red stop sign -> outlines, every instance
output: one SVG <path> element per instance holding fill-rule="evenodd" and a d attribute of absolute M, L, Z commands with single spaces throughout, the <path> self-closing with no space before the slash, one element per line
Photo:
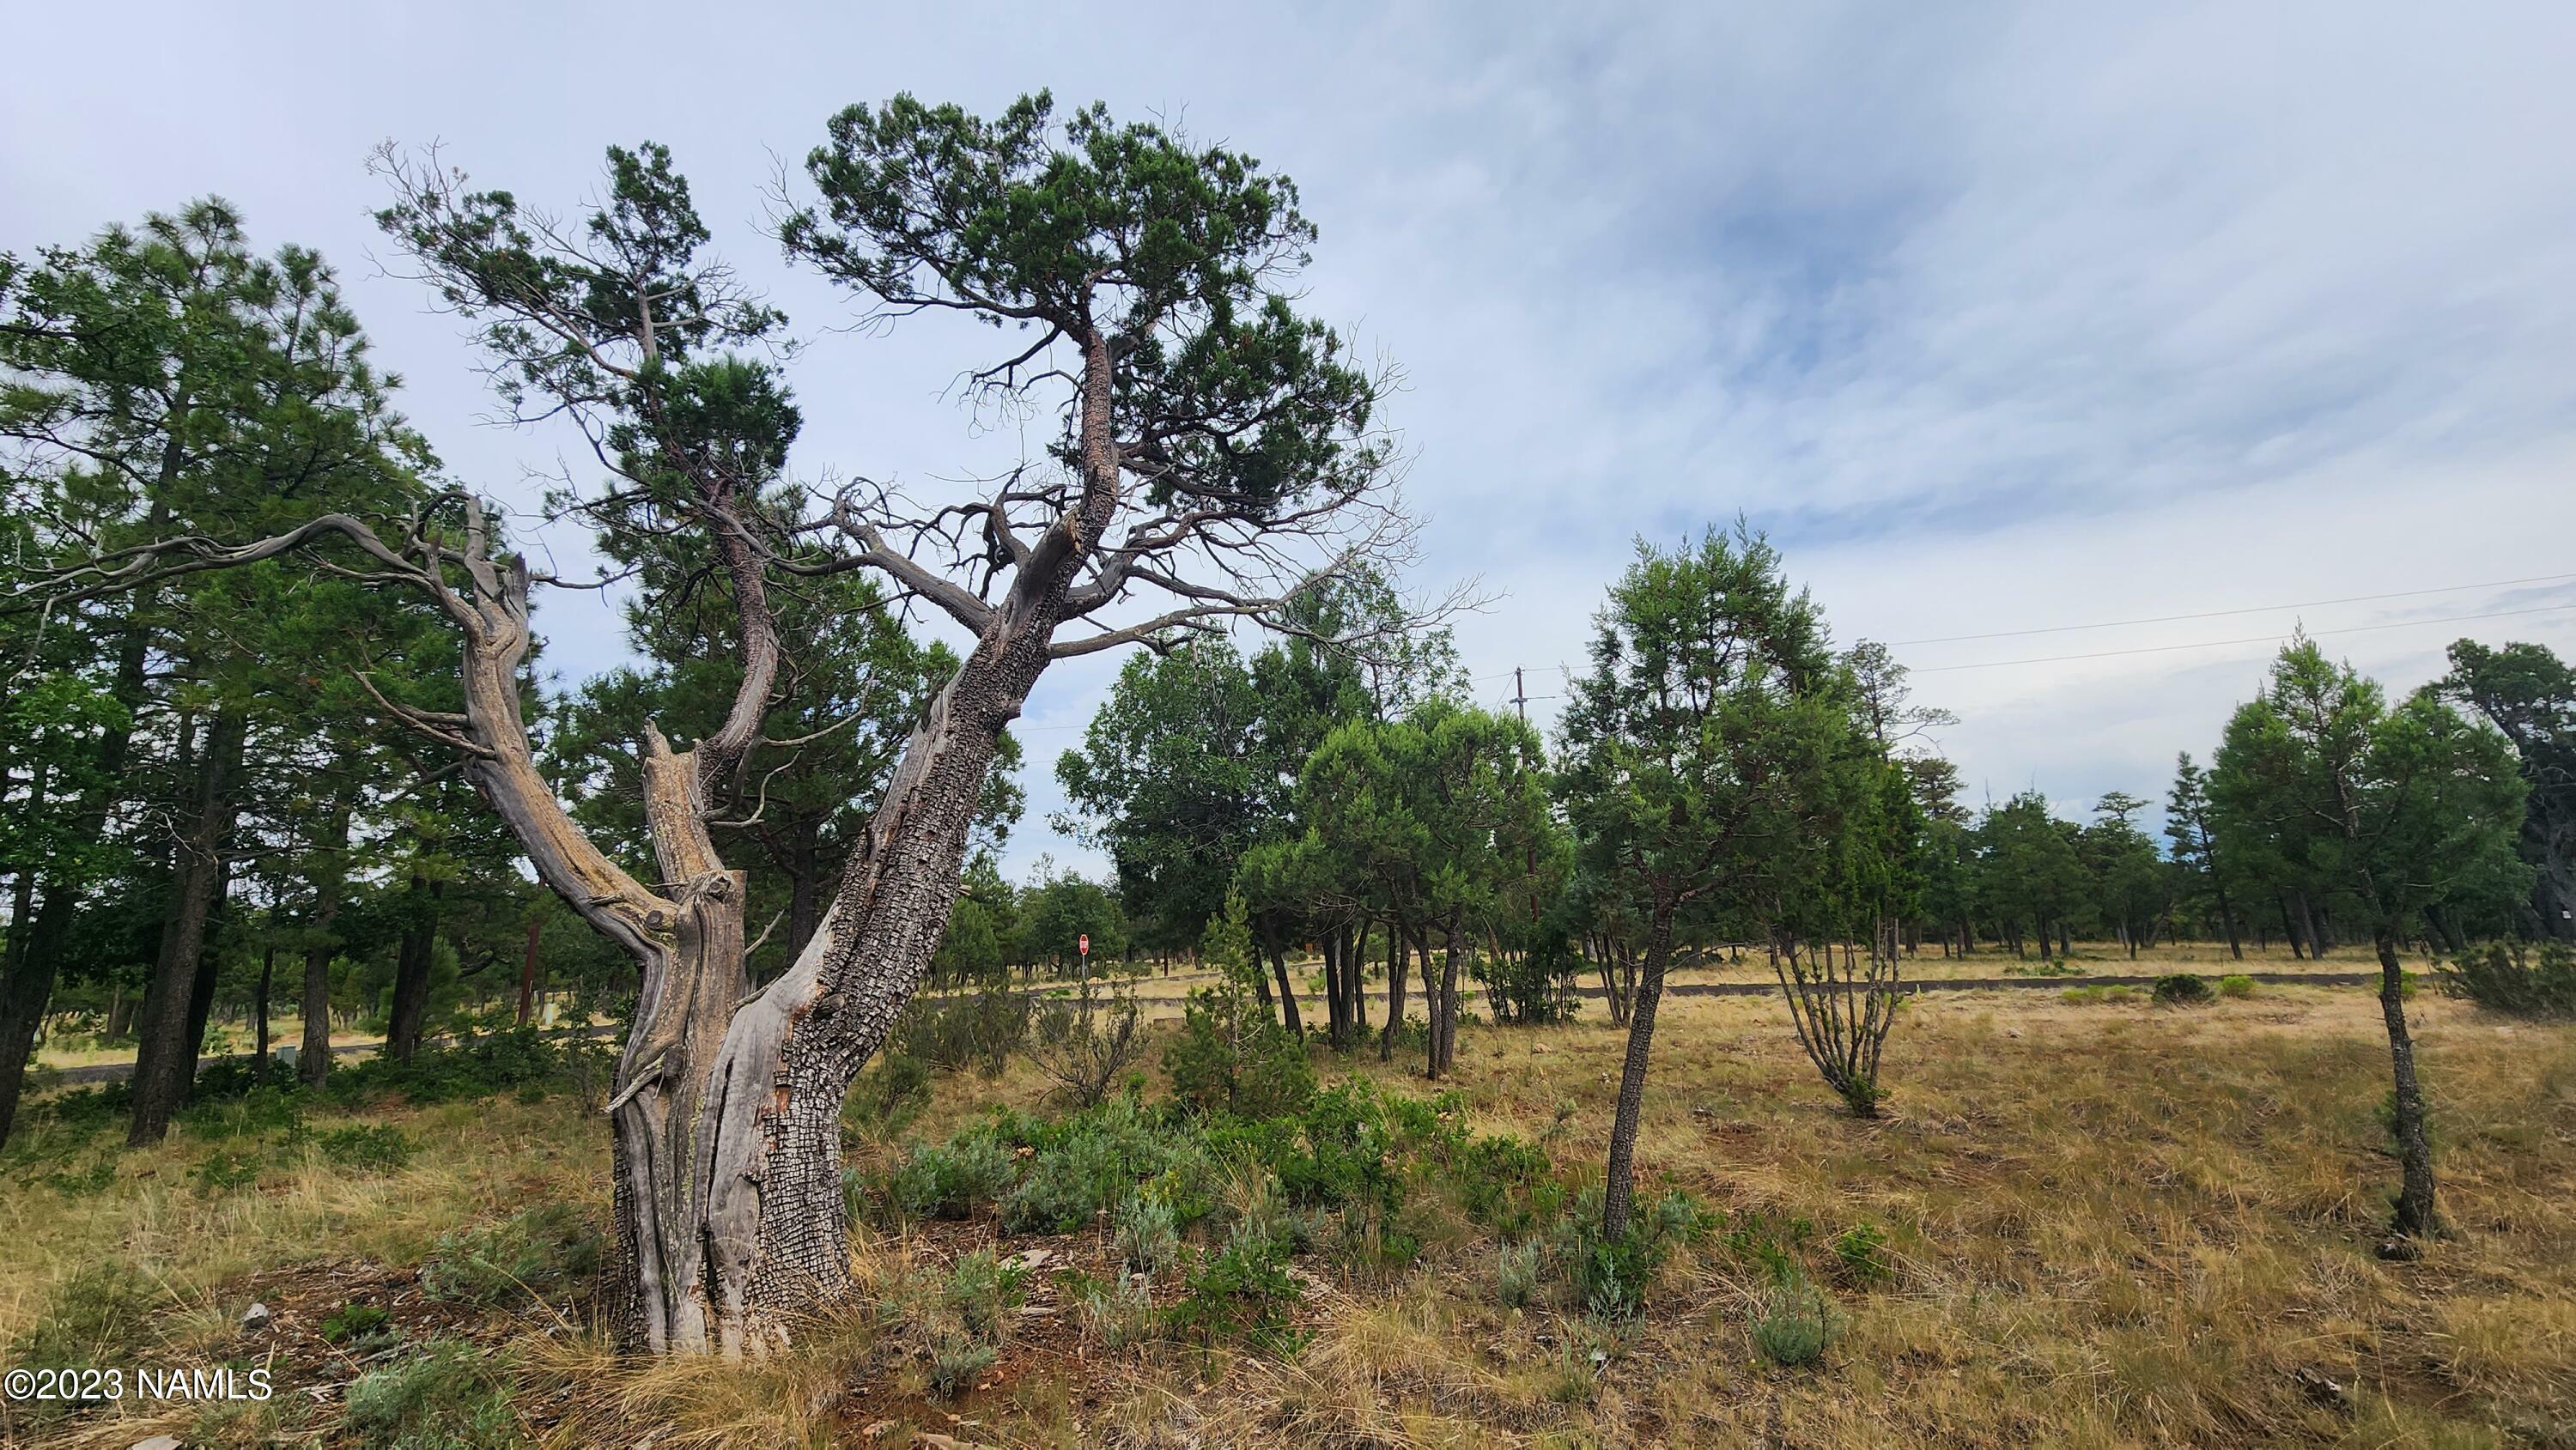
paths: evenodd
<path fill-rule="evenodd" d="M 1089 951 L 1089 939 L 1086 932 L 1078 937 L 1078 947 L 1081 955 L 1087 956 Z"/>

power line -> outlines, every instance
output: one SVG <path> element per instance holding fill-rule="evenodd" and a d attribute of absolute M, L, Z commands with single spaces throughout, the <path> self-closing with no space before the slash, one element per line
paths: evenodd
<path fill-rule="evenodd" d="M 2131 655 L 2278 642 L 2284 635 L 2273 635 L 2160 646 L 2150 646 L 2054 656 L 1916 668 L 1910 672 L 1920 674 L 2082 660 Z M 2387 630 L 2391 629 L 2558 612 L 2576 608 L 2576 602 L 2519 610 L 2499 611 L 2308 632 L 2311 637 Z"/>
<path fill-rule="evenodd" d="M 2414 597 L 2476 589 L 2562 581 L 2576 578 L 2576 574 L 2560 574 L 2348 597 L 2291 604 L 2208 611 L 2166 616 L 2074 625 L 2011 630 L 1888 642 L 1891 647 L 1900 647 L 2071 632 L 2149 624 L 2184 621 Z"/>

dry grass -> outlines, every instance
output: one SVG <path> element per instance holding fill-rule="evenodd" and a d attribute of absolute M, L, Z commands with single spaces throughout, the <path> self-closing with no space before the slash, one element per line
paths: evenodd
<path fill-rule="evenodd" d="M 1389 1283 L 1319 1282 L 1300 1321 L 1313 1335 L 1296 1356 L 1014 1345 L 1008 1387 L 924 1408 L 872 1305 L 808 1327 L 794 1352 L 753 1367 L 619 1362 L 592 1337 L 522 1320 L 477 1331 L 516 1354 L 516 1403 L 534 1437 L 552 1444 L 801 1445 L 850 1440 L 897 1402 L 878 1444 L 902 1444 L 915 1427 L 998 1444 L 1256 1445 L 2483 1445 L 2576 1443 L 2576 1029 L 2508 1024 L 2429 995 L 2414 1006 L 2448 1212 L 2459 1232 L 2410 1264 L 2373 1255 L 2393 1167 L 2377 1150 L 2386 1058 L 2374 1001 L 2359 991 L 2287 986 L 2202 1009 L 2063 1003 L 2050 991 L 1962 992 L 1912 1001 L 1888 1049 L 1889 1117 L 1864 1124 L 1839 1115 L 1766 998 L 1668 1000 L 1638 1157 L 1649 1180 L 1673 1179 L 1745 1222 L 1812 1225 L 1803 1254 L 1833 1286 L 1846 1329 L 1818 1367 L 1781 1370 L 1754 1350 L 1760 1269 L 1714 1242 L 1669 1265 L 1641 1323 L 1614 1331 L 1545 1307 L 1508 1311 L 1495 1302 L 1492 1243 L 1464 1240 Z M 81 1265 L 128 1262 L 165 1287 L 159 1332 L 194 1354 L 240 1353 L 232 1326 L 246 1276 L 330 1254 L 408 1266 L 440 1231 L 544 1199 L 604 1204 L 604 1137 L 568 1103 L 491 1102 L 394 1115 L 430 1149 L 401 1173 L 357 1179 L 308 1163 L 228 1194 L 201 1198 L 185 1176 L 203 1146 L 178 1142 L 124 1159 L 106 1191 L 79 1197 L 28 1181 L 0 1185 L 0 1339 L 14 1338 Z M 1558 1028 L 1469 1033 L 1457 1080 L 1481 1126 L 1547 1138 L 1562 1161 L 1589 1160 L 1607 1127 L 1622 1036 L 1597 1019 Z M 948 1131 L 991 1101 L 1036 1103 L 1044 1084 L 1018 1063 L 999 1080 L 949 1077 L 909 1132 L 853 1142 L 862 1162 Z M 1864 1221 L 1888 1233 L 1886 1283 L 1833 1282 L 1825 1239 Z M 867 1242 L 862 1280 L 890 1287 L 952 1246 L 918 1236 Z M 162 1420 L 86 1425 L 94 1443 L 129 1443 Z M 2348 1405 L 2325 1404 L 2301 1386 L 2304 1370 L 2349 1387 Z M 247 1420 L 211 1436 L 254 1442 L 278 1427 Z"/>

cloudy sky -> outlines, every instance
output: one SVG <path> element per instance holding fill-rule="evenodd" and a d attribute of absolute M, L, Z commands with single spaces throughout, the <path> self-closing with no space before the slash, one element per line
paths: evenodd
<path fill-rule="evenodd" d="M 591 193 L 606 142 L 669 143 L 725 251 L 815 340 L 792 374 L 809 422 L 794 466 L 933 484 L 1011 447 L 942 394 L 995 335 L 932 317 L 877 338 L 840 332 L 848 302 L 783 266 L 764 232 L 767 192 L 840 106 L 905 90 L 990 111 L 1027 89 L 1176 119 L 1294 176 L 1321 231 L 1310 304 L 1401 368 L 1410 496 L 1429 520 L 1424 590 L 1476 574 L 1502 597 L 1457 628 L 1481 697 L 1560 692 L 1603 588 L 1639 536 L 1665 543 L 1740 513 L 1773 535 L 1844 637 L 1898 641 L 1922 695 L 1963 717 L 1941 740 L 1978 796 L 2035 787 L 2073 813 L 2110 788 L 2160 797 L 2178 748 L 2203 752 L 2296 622 L 2397 688 L 2431 677 L 2450 638 L 2575 640 L 2576 457 L 2576 8 L 2233 4 L 2196 7 L 1798 5 L 1281 7 L 1241 20 L 1206 6 L 233 6 L 28 6 L 7 21 L 16 63 L 0 96 L 0 248 L 23 251 L 213 191 L 241 205 L 260 241 L 312 244 L 337 261 L 412 414 L 458 478 L 505 497 L 572 456 L 570 438 L 500 429 L 454 323 L 373 265 L 371 145 L 438 143 L 479 182 L 565 205 Z M 1048 830 L 1053 760 L 1088 718 L 1117 665 L 1099 657 L 1057 666 L 1028 708 L 1030 813 L 1011 858 L 1087 859 Z M 549 661 L 574 676 L 622 657 L 616 621 L 597 603 L 553 606 Z"/>

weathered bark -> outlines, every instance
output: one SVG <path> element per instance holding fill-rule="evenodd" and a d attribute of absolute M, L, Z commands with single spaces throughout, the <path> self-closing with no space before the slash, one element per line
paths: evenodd
<path fill-rule="evenodd" d="M 1656 1017 L 1670 955 L 1673 927 L 1673 906 L 1659 900 L 1652 914 L 1643 965 L 1629 1012 L 1628 1035 L 1609 1148 L 1603 1206 L 1603 1235 L 1614 1240 L 1626 1237 L 1634 1192 L 1633 1157 Z"/>
<path fill-rule="evenodd" d="M 1085 540 L 1100 539 L 1116 503 L 1119 467 L 1111 438 L 1111 375 L 1105 338 L 1087 344 L 1080 431 L 1085 486 L 1080 504 L 1030 546 L 1011 589 L 998 606 L 963 611 L 979 622 L 977 643 L 918 724 L 812 938 L 785 972 L 757 995 L 742 995 L 741 878 L 721 869 L 704 833 L 713 790 L 757 737 L 758 708 L 776 663 L 754 567 L 734 571 L 745 618 L 745 682 L 727 730 L 683 756 L 654 741 L 646 775 L 648 816 L 665 880 L 680 884 L 679 899 L 631 928 L 648 985 L 621 1068 L 616 1111 L 623 1338 L 653 1348 L 744 1352 L 784 1341 L 789 1317 L 848 1288 L 847 1222 L 839 1162 L 840 1114 L 851 1080 L 878 1047 L 925 972 L 956 900 L 970 826 L 1001 735 L 1046 667 Z"/>
<path fill-rule="evenodd" d="M 193 1078 L 199 1041 L 191 1039 L 191 1018 L 203 1023 L 195 1008 L 215 899 L 226 877 L 222 853 L 230 832 L 232 776 L 240 764 L 246 732 L 241 716 L 224 711 L 212 721 L 199 759 L 193 799 L 175 845 L 172 902 L 165 923 L 153 980 L 139 1027 L 137 1063 L 131 1081 L 132 1103 L 129 1143 L 137 1147 L 161 1141 L 173 1114 L 184 1102 Z"/>
<path fill-rule="evenodd" d="M 907 751 L 813 943 L 780 980 L 734 1015 L 709 1076 L 697 1179 L 707 1189 L 703 1240 L 718 1347 L 730 1351 L 784 1335 L 782 1313 L 837 1295 L 848 1286 L 847 1223 L 839 1167 L 839 1114 L 851 1079 L 881 1042 L 924 971 L 954 904 L 970 823 L 1000 735 L 1045 667 L 1053 614 L 1039 607 L 1033 617 L 1000 619 L 934 703 Z"/>

